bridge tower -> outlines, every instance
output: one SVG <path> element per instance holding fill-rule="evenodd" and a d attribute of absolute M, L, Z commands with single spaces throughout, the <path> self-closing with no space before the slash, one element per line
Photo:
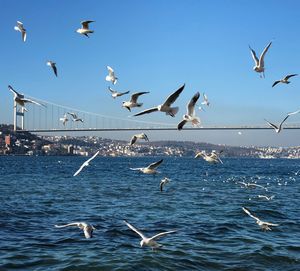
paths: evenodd
<path fill-rule="evenodd" d="M 17 129 L 18 117 L 21 117 L 21 129 L 24 130 L 25 120 L 24 118 L 26 109 L 24 107 L 18 108 L 18 105 L 16 101 L 14 99 L 14 106 L 13 111 L 14 117 L 13 115 L 14 123 L 14 131 L 18 130 Z"/>

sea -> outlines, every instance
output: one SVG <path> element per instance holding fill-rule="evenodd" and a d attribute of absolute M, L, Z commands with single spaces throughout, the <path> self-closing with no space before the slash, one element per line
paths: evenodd
<path fill-rule="evenodd" d="M 200 159 L 177 157 L 97 157 L 77 177 L 72 176 L 87 157 L 0 156 L 0 270 L 81 270 L 173 270 L 285 270 L 295 271 L 300 270 L 300 160 L 282 159 L 224 158 L 224 164 L 210 164 Z M 146 247 L 140 247 L 140 237 L 127 227 L 123 220 L 126 220 L 144 233 L 147 238 L 164 231 L 176 231 L 157 240 L 164 247 L 156 250 Z M 78 227 L 54 228 L 55 224 L 64 224 L 82 221 L 92 224 L 96 228 L 92 239 L 86 239 L 82 231 Z M 130 170 L 130 167 L 143 167 L 162 158 L 163 162 L 158 169 L 160 173 L 153 175 L 146 175 L 139 172 Z M 256 216 L 265 221 L 280 224 L 271 231 L 262 231 L 255 221 L 243 211 L 242 207 L 246 207 Z M 160 182 L 165 176 L 171 179 L 162 192 L 158 189 Z M 240 182 L 249 182 L 258 184 L 266 188 L 245 188 Z M 258 195 L 274 196 L 273 200 L 259 199 Z"/>

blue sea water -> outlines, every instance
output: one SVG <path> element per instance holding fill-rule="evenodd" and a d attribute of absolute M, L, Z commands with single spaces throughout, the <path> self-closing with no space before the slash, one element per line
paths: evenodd
<path fill-rule="evenodd" d="M 1 156 L 0 164 L 0 270 L 183 270 L 300 270 L 300 171 L 300 160 L 224 159 L 224 165 L 211 165 L 200 159 L 166 157 L 159 168 L 161 173 L 155 176 L 145 175 L 128 169 L 133 167 L 145 166 L 161 157 L 131 158 L 116 158 L 98 157 L 76 177 L 72 176 L 86 158 L 82 157 L 7 157 Z M 164 246 L 161 250 L 153 251 L 148 247 L 140 248 L 140 238 L 123 223 L 124 219 L 138 228 L 147 236 L 151 236 L 162 231 L 177 230 L 177 232 L 161 238 L 158 242 Z M 56 229 L 53 225 L 67 223 L 84 220 L 97 228 L 92 239 L 85 239 L 82 231 L 77 228 Z M 242 210 L 243 206 L 247 207 L 257 216 L 263 220 L 281 224 L 270 232 L 263 232 L 251 217 L 247 216 Z M 241 188 L 237 181 L 254 182 L 267 187 L 268 191 L 259 188 L 253 189 Z M 166 176 L 172 179 L 163 192 L 159 190 L 160 180 Z M 275 195 L 274 199 L 269 201 L 257 198 L 258 194 Z"/>

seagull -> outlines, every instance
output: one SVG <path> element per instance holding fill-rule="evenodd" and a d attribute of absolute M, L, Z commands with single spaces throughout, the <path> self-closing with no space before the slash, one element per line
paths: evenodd
<path fill-rule="evenodd" d="M 55 225 L 56 228 L 62 228 L 72 226 L 76 226 L 80 229 L 83 230 L 86 239 L 92 238 L 93 232 L 93 230 L 97 230 L 96 229 L 93 225 L 85 223 L 86 222 L 73 222 L 75 223 L 71 223 L 64 225 Z"/>
<path fill-rule="evenodd" d="M 57 78 L 57 72 L 56 63 L 55 63 L 51 61 L 47 61 L 46 65 L 50 66 L 52 68 L 55 75 Z"/>
<path fill-rule="evenodd" d="M 137 100 L 139 96 L 145 94 L 150 93 L 148 92 L 137 92 L 139 93 L 135 93 L 131 95 L 131 97 L 130 101 L 123 101 L 122 106 L 122 107 L 127 108 L 130 112 L 131 110 L 131 108 L 136 107 L 140 107 L 144 104 L 142 103 L 137 103 Z"/>
<path fill-rule="evenodd" d="M 68 121 L 67 114 L 64 114 L 64 116 L 58 120 L 62 121 L 62 122 L 65 127 L 66 122 Z"/>
<path fill-rule="evenodd" d="M 292 77 L 299 75 L 297 74 L 290 74 L 292 75 L 288 75 L 286 76 L 282 79 L 275 81 L 272 86 L 273 87 L 279 83 L 283 83 L 288 84 L 291 82 L 287 80 Z"/>
<path fill-rule="evenodd" d="M 32 103 L 40 106 L 44 106 L 44 107 L 46 106 L 42 104 L 30 99 L 26 98 L 25 98 L 24 94 L 21 94 L 17 92 L 17 91 L 12 88 L 13 87 L 9 85 L 8 87 L 10 91 L 14 93 L 14 101 L 20 105 L 21 106 L 25 108 L 25 104 L 28 103 Z"/>
<path fill-rule="evenodd" d="M 185 86 L 185 84 L 182 86 L 168 97 L 164 103 L 155 107 L 145 110 L 134 115 L 134 116 L 138 116 L 158 111 L 165 112 L 166 114 L 167 115 L 171 115 L 169 116 L 175 117 L 175 116 L 179 109 L 178 107 L 171 107 L 171 106 L 176 100 L 179 96 L 180 94 L 183 90 Z"/>
<path fill-rule="evenodd" d="M 261 185 L 259 185 L 255 183 L 251 183 L 247 182 L 249 183 L 243 182 L 236 182 L 242 185 L 246 188 L 254 188 L 258 187 L 266 190 L 267 191 L 269 190 L 265 187 Z"/>
<path fill-rule="evenodd" d="M 85 35 L 86 37 L 90 37 L 87 35 L 95 32 L 94 31 L 89 29 L 89 23 L 95 22 L 96 21 L 89 20 L 87 21 L 83 21 L 81 22 L 82 28 L 77 29 L 76 32 L 80 34 Z"/>
<path fill-rule="evenodd" d="M 264 195 L 258 195 L 258 198 L 263 198 L 269 201 L 273 199 L 275 196 L 273 195 L 269 197 Z"/>
<path fill-rule="evenodd" d="M 23 23 L 19 21 L 17 21 L 17 26 L 14 27 L 15 30 L 21 32 L 22 36 L 22 39 L 24 43 L 26 40 L 26 35 L 27 37 L 26 30 L 23 26 Z"/>
<path fill-rule="evenodd" d="M 140 246 L 142 247 L 147 246 L 151 247 L 153 251 L 153 249 L 162 247 L 162 245 L 158 244 L 155 240 L 163 236 L 171 233 L 175 233 L 177 231 L 169 231 L 160 233 L 155 235 L 150 238 L 148 238 L 140 231 L 130 224 L 125 220 L 124 219 L 124 223 L 133 231 L 139 235 L 142 239 L 140 242 Z"/>
<path fill-rule="evenodd" d="M 116 98 L 124 95 L 129 93 L 129 91 L 123 92 L 118 92 L 109 87 L 108 88 L 111 93 L 111 96 L 115 99 Z"/>
<path fill-rule="evenodd" d="M 210 103 L 206 94 L 204 92 L 203 94 L 204 100 L 201 104 L 209 106 L 210 104 Z"/>
<path fill-rule="evenodd" d="M 188 122 L 191 122 L 193 126 L 196 126 L 200 124 L 200 120 L 199 118 L 195 116 L 195 105 L 200 96 L 200 94 L 198 91 L 192 98 L 188 104 L 187 107 L 187 112 L 184 116 L 183 114 L 183 120 L 178 124 L 177 128 L 178 130 L 182 130 L 183 126 Z"/>
<path fill-rule="evenodd" d="M 165 177 L 165 178 L 161 180 L 160 185 L 160 191 L 162 192 L 163 191 L 163 187 L 172 180 L 168 179 L 170 178 Z"/>
<path fill-rule="evenodd" d="M 263 230 L 267 231 L 267 230 L 271 231 L 271 228 L 268 226 L 279 226 L 279 224 L 275 224 L 263 221 L 256 217 L 250 213 L 250 210 L 246 209 L 248 208 L 242 207 L 243 211 L 251 217 L 256 220 L 256 222 L 261 228 Z"/>
<path fill-rule="evenodd" d="M 146 134 L 144 133 L 139 134 L 133 135 L 132 139 L 131 137 L 130 145 L 133 145 L 137 140 L 138 139 L 144 139 L 144 140 L 149 142 L 149 140 Z"/>
<path fill-rule="evenodd" d="M 160 160 L 156 162 L 152 163 L 146 167 L 142 168 L 129 168 L 132 170 L 137 170 L 145 174 L 155 174 L 159 172 L 155 169 L 163 162 L 163 159 Z"/>
<path fill-rule="evenodd" d="M 73 119 L 71 119 L 75 122 L 78 122 L 79 121 L 83 123 L 84 122 L 83 119 L 79 118 L 78 117 L 76 113 L 72 112 L 67 112 L 67 114 L 71 115 Z"/>
<path fill-rule="evenodd" d="M 114 70 L 109 66 L 107 66 L 108 71 L 109 75 L 106 76 L 106 81 L 108 81 L 112 82 L 113 86 L 114 85 L 116 84 L 118 79 L 115 75 Z"/>
<path fill-rule="evenodd" d="M 202 157 L 204 160 L 210 163 L 216 163 L 221 162 L 219 163 L 223 164 L 222 160 L 220 159 L 219 154 L 223 152 L 221 150 L 218 155 L 215 150 L 214 152 L 214 149 L 210 154 L 206 154 L 206 152 L 204 151 L 198 152 L 195 156 L 194 158 Z"/>
<path fill-rule="evenodd" d="M 84 167 L 89 166 L 89 163 L 98 155 L 100 151 L 98 150 L 95 154 L 81 165 L 79 169 L 75 172 L 73 176 L 77 176 L 82 170 Z"/>
<path fill-rule="evenodd" d="M 280 132 L 282 129 L 282 124 L 287 120 L 290 115 L 289 113 L 282 121 L 279 125 L 279 126 L 276 125 L 272 123 L 265 119 L 265 120 L 269 125 L 271 127 L 275 130 L 276 133 L 280 133 Z M 292 112 L 291 114 L 293 114 Z"/>
<path fill-rule="evenodd" d="M 253 70 L 259 73 L 262 73 L 263 75 L 263 77 L 265 77 L 264 72 L 265 68 L 264 67 L 264 59 L 265 55 L 272 43 L 271 41 L 263 51 L 259 59 L 258 59 L 254 50 L 249 46 L 249 47 L 251 51 L 252 57 L 255 63 L 255 67 L 254 65 Z"/>

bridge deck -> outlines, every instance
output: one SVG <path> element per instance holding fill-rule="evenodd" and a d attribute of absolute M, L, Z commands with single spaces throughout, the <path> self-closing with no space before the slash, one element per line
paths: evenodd
<path fill-rule="evenodd" d="M 130 131 L 177 131 L 177 127 L 161 128 L 152 128 L 148 127 L 150 128 L 89 128 L 67 129 L 36 129 L 20 130 L 16 130 L 16 132 L 30 132 L 34 133 L 55 132 L 107 132 L 111 131 L 115 132 Z M 269 130 L 274 128 L 268 127 L 262 127 L 258 126 L 254 127 L 249 126 L 239 126 L 227 127 L 223 126 L 225 127 L 204 127 L 188 128 L 184 128 L 183 131 L 190 131 L 211 130 Z M 300 126 L 293 126 L 289 127 L 285 127 L 282 129 L 289 130 L 299 130 Z"/>

